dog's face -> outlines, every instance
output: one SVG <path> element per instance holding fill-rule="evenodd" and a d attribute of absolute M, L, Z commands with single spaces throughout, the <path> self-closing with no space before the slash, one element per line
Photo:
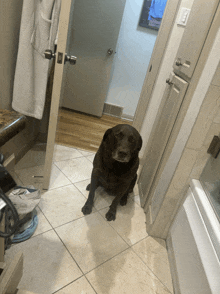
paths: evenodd
<path fill-rule="evenodd" d="M 136 129 L 129 125 L 123 124 L 121 124 L 107 130 L 103 138 L 104 143 L 105 141 L 106 147 L 111 153 L 112 158 L 117 161 L 126 163 L 130 161 L 132 157 L 137 157 L 140 150 L 142 146 L 142 139 L 140 135 Z"/>

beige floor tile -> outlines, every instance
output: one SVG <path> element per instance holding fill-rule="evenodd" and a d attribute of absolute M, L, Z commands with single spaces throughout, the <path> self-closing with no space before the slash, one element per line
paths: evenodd
<path fill-rule="evenodd" d="M 51 224 L 54 228 L 76 219 L 84 216 L 81 210 L 86 200 L 84 196 L 71 184 L 71 185 L 51 190 L 48 191 L 43 194 L 39 206 L 40 208 Z"/>
<path fill-rule="evenodd" d="M 138 185 L 136 181 L 136 184 L 135 184 L 133 192 L 134 196 L 137 196 L 139 194 Z"/>
<path fill-rule="evenodd" d="M 28 168 L 36 166 L 44 165 L 45 160 L 46 148 L 46 144 L 37 144 L 31 148 L 24 156 L 15 166 L 15 171 L 21 169 Z"/>
<path fill-rule="evenodd" d="M 69 285 L 58 291 L 56 294 L 90 294 L 94 294 L 96 293 L 91 286 L 85 277 L 82 277 L 80 278 Z"/>
<path fill-rule="evenodd" d="M 133 197 L 133 199 L 140 207 L 141 205 L 140 200 L 140 196 L 138 195 L 137 195 Z"/>
<path fill-rule="evenodd" d="M 21 180 L 25 186 L 28 185 L 32 185 L 36 188 L 41 189 L 43 188 L 43 178 L 39 177 L 34 178 L 33 176 L 43 176 L 44 174 L 44 165 L 40 165 L 42 166 L 38 166 L 17 170 L 16 169 L 16 173 Z M 70 180 L 59 170 L 55 164 L 52 165 L 51 176 L 50 185 L 49 189 L 53 189 L 71 184 Z"/>
<path fill-rule="evenodd" d="M 107 260 L 126 249 L 128 246 L 123 240 L 115 231 L 102 217 L 98 212 L 92 214 L 57 228 L 56 227 L 56 231 L 84 273 L 88 272 Z"/>
<path fill-rule="evenodd" d="M 117 210 L 116 216 L 116 220 L 114 221 L 109 222 L 109 223 L 127 243 L 130 245 L 134 244 L 146 237 L 147 237 L 146 227 L 145 220 L 145 214 L 142 208 L 137 204 L 130 198 L 128 198 L 128 203 L 124 206 L 118 205 Z M 109 208 L 106 208 L 99 211 L 99 212 L 105 219 L 105 214 L 106 214 Z"/>
<path fill-rule="evenodd" d="M 66 186 L 70 184 L 71 184 L 70 180 L 59 170 L 55 164 L 53 164 L 52 167 L 51 173 L 50 184 L 49 189 L 55 189 L 61 187 Z"/>
<path fill-rule="evenodd" d="M 102 187 L 98 187 L 95 193 L 94 203 L 94 207 L 98 210 L 102 209 L 106 207 L 109 207 L 112 202 L 114 198 L 113 196 L 107 194 Z M 80 182 L 74 184 L 86 198 L 87 200 L 89 192 L 89 191 L 86 190 L 87 185 L 90 183 L 90 179 Z"/>
<path fill-rule="evenodd" d="M 50 230 L 52 229 L 51 225 L 49 223 L 38 206 L 36 207 L 38 219 L 38 225 L 33 235 L 31 236 L 33 237 Z"/>
<path fill-rule="evenodd" d="M 60 289 L 81 276 L 82 274 L 80 270 L 63 244 L 60 240 L 55 232 L 52 230 L 42 234 L 12 247 L 6 251 L 6 260 L 12 259 L 15 253 L 21 251 L 24 255 L 24 266 L 23 275 L 18 287 L 18 288 L 43 294 L 50 294 Z"/>
<path fill-rule="evenodd" d="M 93 164 L 93 162 L 95 155 L 94 153 L 94 155 L 86 156 L 87 160 L 88 158 Z"/>
<path fill-rule="evenodd" d="M 20 290 L 15 294 L 41 294 L 39 293 L 35 293 L 37 292 L 33 293 L 31 290 L 31 292 L 26 290 Z"/>
<path fill-rule="evenodd" d="M 95 290 L 99 294 L 113 294 L 117 293 L 136 294 L 171 294 L 166 288 L 140 259 L 130 248 L 100 266 L 87 274 L 86 276 Z"/>
<path fill-rule="evenodd" d="M 168 258 L 166 247 L 166 244 L 164 240 L 156 238 L 153 238 L 149 236 L 143 240 L 131 247 L 133 248 L 133 249 L 136 253 L 145 263 L 167 288 L 173 293 L 173 289 Z"/>
<path fill-rule="evenodd" d="M 80 157 L 80 158 L 73 159 L 65 161 L 60 161 L 55 163 L 62 172 L 67 176 L 69 180 L 73 183 L 85 180 L 90 178 L 91 176 L 92 168 L 92 164 L 89 160 L 84 157 Z"/>
<path fill-rule="evenodd" d="M 77 148 L 78 151 L 84 156 L 88 156 L 96 153 L 94 152 L 93 152 L 81 149 Z"/>
<path fill-rule="evenodd" d="M 89 191 L 86 190 L 87 185 L 91 182 L 91 175 L 90 178 L 76 183 L 74 183 L 74 187 L 75 185 L 83 195 L 87 198 L 88 196 Z"/>
<path fill-rule="evenodd" d="M 82 155 L 77 149 L 68 147 L 66 146 L 56 144 L 54 150 L 53 161 L 59 161 L 66 160 L 79 157 L 82 157 Z"/>

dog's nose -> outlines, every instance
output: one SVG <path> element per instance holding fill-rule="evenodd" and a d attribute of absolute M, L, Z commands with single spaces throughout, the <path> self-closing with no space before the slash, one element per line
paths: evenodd
<path fill-rule="evenodd" d="M 127 153 L 123 151 L 119 151 L 118 153 L 119 157 L 123 158 L 127 156 Z"/>

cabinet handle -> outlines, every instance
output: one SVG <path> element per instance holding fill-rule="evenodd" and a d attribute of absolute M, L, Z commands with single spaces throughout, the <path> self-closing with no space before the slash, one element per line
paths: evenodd
<path fill-rule="evenodd" d="M 174 83 L 169 79 L 167 79 L 166 82 L 167 84 L 172 85 Z"/>

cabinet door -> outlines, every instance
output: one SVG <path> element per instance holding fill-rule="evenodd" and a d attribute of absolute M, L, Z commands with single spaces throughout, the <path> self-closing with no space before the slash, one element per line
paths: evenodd
<path fill-rule="evenodd" d="M 204 0 L 194 0 L 194 1 L 189 17 L 175 60 L 173 65 L 175 73 L 184 78 L 191 78 L 193 74 L 195 68 L 201 52 L 215 13 L 220 0 L 214 0 L 210 1 Z"/>
<path fill-rule="evenodd" d="M 183 100 L 188 86 L 187 82 L 179 77 L 171 73 L 169 79 L 167 82 L 168 84 L 165 90 L 159 110 L 148 142 L 144 165 L 141 172 L 138 182 L 139 190 L 140 191 L 141 205 L 144 206 L 146 202 L 147 198 L 149 192 L 158 168 L 171 133 L 174 125 Z"/>

